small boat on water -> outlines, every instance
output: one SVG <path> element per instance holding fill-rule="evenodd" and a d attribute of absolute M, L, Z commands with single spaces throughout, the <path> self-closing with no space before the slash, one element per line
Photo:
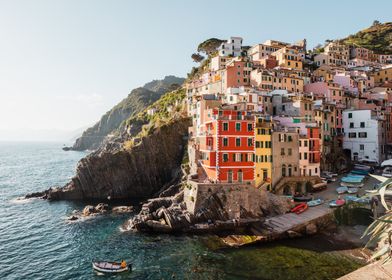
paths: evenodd
<path fill-rule="evenodd" d="M 348 187 L 344 186 L 340 186 L 342 187 L 338 187 L 336 190 L 338 194 L 343 194 L 347 192 L 348 192 Z"/>
<path fill-rule="evenodd" d="M 307 205 L 310 207 L 312 207 L 320 205 L 323 203 L 324 203 L 324 201 L 320 199 L 315 199 L 317 200 L 312 200 L 307 202 Z"/>
<path fill-rule="evenodd" d="M 105 273 L 119 273 L 129 271 L 133 270 L 132 269 L 132 265 L 130 264 L 128 264 L 124 267 L 122 267 L 120 262 L 116 262 L 98 261 L 93 261 L 92 264 L 94 270 Z"/>
<path fill-rule="evenodd" d="M 338 199 L 336 200 L 332 200 L 329 204 L 330 207 L 339 207 L 344 205 L 345 204 L 345 200 L 343 199 Z"/>
<path fill-rule="evenodd" d="M 348 191 L 346 191 L 350 194 L 354 194 L 358 193 L 358 188 L 354 188 L 356 187 L 352 188 L 348 188 Z"/>
<path fill-rule="evenodd" d="M 299 214 L 303 212 L 308 209 L 308 207 L 307 203 L 303 202 L 301 203 L 298 204 L 298 205 L 291 209 L 291 212 L 294 213 Z"/>

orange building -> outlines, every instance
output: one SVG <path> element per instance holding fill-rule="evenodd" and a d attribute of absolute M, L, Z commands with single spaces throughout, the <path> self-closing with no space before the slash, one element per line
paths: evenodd
<path fill-rule="evenodd" d="M 212 109 L 207 113 L 210 117 L 205 123 L 205 139 L 200 141 L 201 162 L 202 166 L 210 181 L 230 183 L 237 182 L 249 182 L 253 183 L 254 177 L 254 116 L 250 115 L 245 111 L 237 110 L 236 106 L 231 105 L 224 108 L 216 108 Z"/>

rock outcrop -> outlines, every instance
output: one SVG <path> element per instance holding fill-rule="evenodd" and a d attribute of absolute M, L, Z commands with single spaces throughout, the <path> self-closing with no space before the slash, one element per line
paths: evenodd
<path fill-rule="evenodd" d="M 261 223 L 265 217 L 269 217 L 285 213 L 290 209 L 291 205 L 289 201 L 268 192 L 255 189 L 249 185 L 249 188 L 238 188 L 238 195 L 245 197 L 252 196 L 250 199 L 258 202 L 254 204 L 250 204 L 252 209 L 240 208 L 238 212 L 234 213 L 232 206 L 233 202 L 227 196 L 226 192 L 223 188 L 213 191 L 209 195 L 202 198 L 196 210 L 188 209 L 184 189 L 173 196 L 150 199 L 143 205 L 139 214 L 133 217 L 123 226 L 125 230 L 133 230 L 147 232 L 187 232 L 199 234 L 205 233 L 240 232 L 244 231 L 252 225 Z"/>
<path fill-rule="evenodd" d="M 66 186 L 58 188 L 54 188 L 42 193 L 50 200 L 130 200 L 150 198 L 154 194 L 161 190 L 164 185 L 172 182 L 179 172 L 183 155 L 185 151 L 188 129 L 191 121 L 187 118 L 172 119 L 172 121 L 157 128 L 149 135 L 142 138 L 139 143 L 128 150 L 122 149 L 114 151 L 100 150 L 89 155 L 78 163 L 76 175 Z"/>
<path fill-rule="evenodd" d="M 95 150 L 99 148 L 105 140 L 110 139 L 112 135 L 117 133 L 124 121 L 130 117 L 135 115 L 140 112 L 160 98 L 165 93 L 177 89 L 183 83 L 184 79 L 173 76 L 167 76 L 161 80 L 155 80 L 146 84 L 142 87 L 137 88 L 132 90 L 130 94 L 105 114 L 101 118 L 95 125 L 83 132 L 82 136 L 77 139 L 72 147 L 64 147 L 63 150 Z"/>

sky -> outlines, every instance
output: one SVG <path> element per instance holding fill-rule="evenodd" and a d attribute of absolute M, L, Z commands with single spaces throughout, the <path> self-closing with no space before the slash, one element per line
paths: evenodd
<path fill-rule="evenodd" d="M 126 96 L 132 89 L 152 80 L 169 75 L 185 76 L 194 64 L 190 56 L 196 49 L 199 43 L 211 37 L 226 39 L 231 36 L 243 36 L 245 45 L 253 45 L 271 39 L 293 42 L 306 38 L 310 47 L 329 39 L 341 38 L 367 27 L 376 19 L 382 22 L 391 21 L 392 0 L 377 1 L 377 5 L 369 1 L 331 1 L 325 2 L 296 0 L 264 1 L 198 0 L 145 0 L 141 1 L 119 0 L 0 0 L 0 140 L 53 139 L 57 137 L 74 137 L 84 128 L 95 123 L 107 111 Z"/>

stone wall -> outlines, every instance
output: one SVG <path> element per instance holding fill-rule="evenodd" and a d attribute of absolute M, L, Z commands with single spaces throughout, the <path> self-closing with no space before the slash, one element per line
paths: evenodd
<path fill-rule="evenodd" d="M 286 199 L 279 197 L 264 190 L 257 189 L 251 185 L 243 184 L 214 184 L 200 183 L 189 180 L 187 185 L 184 190 L 184 201 L 189 212 L 189 213 L 194 214 L 202 209 L 205 205 L 205 203 L 210 197 L 215 196 L 221 201 L 223 210 L 228 213 L 229 219 L 233 219 L 255 217 L 262 217 L 281 214 L 287 212 L 290 208 L 290 204 Z"/>

